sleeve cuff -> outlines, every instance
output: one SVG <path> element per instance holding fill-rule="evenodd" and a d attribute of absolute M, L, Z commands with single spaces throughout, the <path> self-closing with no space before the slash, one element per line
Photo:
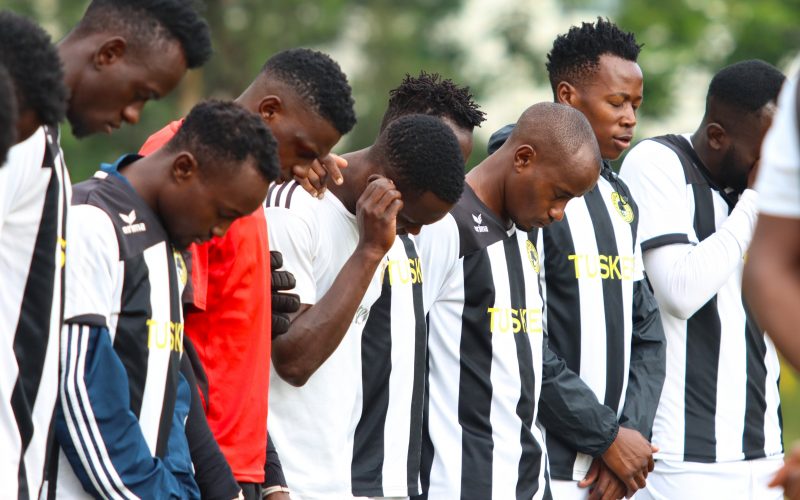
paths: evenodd
<path fill-rule="evenodd" d="M 673 244 L 691 244 L 687 234 L 675 233 L 670 234 L 666 234 L 649 239 L 641 243 L 642 252 L 656 248 Z"/>

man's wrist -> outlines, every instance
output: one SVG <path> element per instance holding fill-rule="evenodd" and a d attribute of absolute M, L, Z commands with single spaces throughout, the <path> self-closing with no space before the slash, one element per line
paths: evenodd
<path fill-rule="evenodd" d="M 289 494 L 290 492 L 289 488 L 286 486 L 275 485 L 277 486 L 270 486 L 262 489 L 262 499 L 266 499 L 270 495 L 274 493 L 284 493 Z"/>

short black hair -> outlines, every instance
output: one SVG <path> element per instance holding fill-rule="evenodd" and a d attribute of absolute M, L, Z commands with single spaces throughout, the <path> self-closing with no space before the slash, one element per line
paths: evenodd
<path fill-rule="evenodd" d="M 453 132 L 441 119 L 427 115 L 414 114 L 401 117 L 391 122 L 381 134 L 373 147 L 373 151 L 383 156 L 389 169 L 394 175 L 393 179 L 401 192 L 407 190 L 415 194 L 431 192 L 445 202 L 456 203 L 462 194 L 464 186 L 464 160 L 457 140 Z"/>
<path fill-rule="evenodd" d="M 27 18 L 8 11 L 1 11 L 0 16 L 0 61 L 6 68 L 14 86 L 18 113 L 30 110 L 34 111 L 40 123 L 54 126 L 63 120 L 66 112 L 68 91 L 66 90 L 60 57 L 48 34 L 34 22 Z"/>
<path fill-rule="evenodd" d="M 203 65 L 210 57 L 212 51 L 210 33 L 207 22 L 201 17 L 193 0 L 92 0 L 76 29 L 80 33 L 107 32 L 118 32 L 132 37 L 132 41 L 143 46 L 151 46 L 152 42 L 172 39 L 177 40 L 181 46 L 189 68 L 195 68 Z"/>
<path fill-rule="evenodd" d="M 424 114 L 439 117 L 446 117 L 460 127 L 471 131 L 485 120 L 485 114 L 475 102 L 469 87 L 460 87 L 449 79 L 442 79 L 439 74 L 421 71 L 418 77 L 413 77 L 407 74 L 401 84 L 390 92 L 389 104 L 382 120 L 380 130 L 384 129 L 391 121 L 401 116 L 411 114 Z"/>
<path fill-rule="evenodd" d="M 732 64 L 720 70 L 713 78 L 709 86 L 706 103 L 707 111 L 710 101 L 720 102 L 739 111 L 747 113 L 755 113 L 768 103 L 776 101 L 785 80 L 785 75 L 778 69 L 772 65 L 762 60 L 747 60 Z"/>
<path fill-rule="evenodd" d="M 314 112 L 332 124 L 341 135 L 348 133 L 356 123 L 352 90 L 338 63 L 325 53 L 305 48 L 294 48 L 277 53 L 266 62 L 262 69 L 263 73 L 284 83 L 294 89 L 301 98 L 311 107 Z"/>
<path fill-rule="evenodd" d="M 10 77 L 4 66 L 0 63 L 0 167 L 5 164 L 7 157 L 8 150 L 14 145 L 16 136 L 16 100 L 14 96 L 14 88 Z"/>
<path fill-rule="evenodd" d="M 261 175 L 270 183 L 280 176 L 280 166 L 277 150 L 277 143 L 271 132 L 258 115 L 250 112 L 234 102 L 209 100 L 194 106 L 175 135 L 165 146 L 170 151 L 185 149 L 195 155 L 202 173 L 210 177 L 226 173 L 218 171 L 223 163 L 240 162 L 244 161 L 249 157 L 253 158 Z"/>
<path fill-rule="evenodd" d="M 598 17 L 596 23 L 582 23 L 580 27 L 576 26 L 571 27 L 568 32 L 557 37 L 549 54 L 548 52 L 546 65 L 553 93 L 561 81 L 566 81 L 573 84 L 580 83 L 587 77 L 598 69 L 600 56 L 607 54 L 615 56 L 628 61 L 636 62 L 640 51 L 643 45 L 637 44 L 634 33 L 624 31 L 611 21 Z"/>

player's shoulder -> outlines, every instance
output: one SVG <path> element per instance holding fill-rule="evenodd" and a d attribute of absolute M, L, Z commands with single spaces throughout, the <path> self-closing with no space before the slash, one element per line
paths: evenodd
<path fill-rule="evenodd" d="M 40 127 L 28 138 L 10 148 L 7 157 L 7 162 L 4 168 L 8 168 L 20 171 L 41 167 L 47 147 L 47 135 L 44 127 Z"/>
<path fill-rule="evenodd" d="M 67 221 L 67 243 L 68 249 L 80 249 L 77 253 L 82 258 L 96 259 L 103 254 L 108 257 L 119 258 L 119 248 L 118 231 L 110 214 L 101 208 L 91 204 L 78 204 L 71 207 Z"/>
<path fill-rule="evenodd" d="M 319 200 L 311 195 L 296 181 L 292 181 L 280 183 L 272 183 L 269 188 L 265 204 L 266 208 L 280 208 L 300 210 L 310 207 L 318 206 Z"/>
<path fill-rule="evenodd" d="M 670 146 L 666 136 L 650 137 L 641 141 L 628 152 L 619 171 L 621 179 L 629 184 L 637 177 L 645 177 L 657 175 L 679 176 L 683 179 L 683 169 L 680 158 L 675 150 Z"/>

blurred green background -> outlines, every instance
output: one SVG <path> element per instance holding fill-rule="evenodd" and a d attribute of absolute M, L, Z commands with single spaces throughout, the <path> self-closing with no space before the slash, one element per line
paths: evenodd
<path fill-rule="evenodd" d="M 184 113 L 201 98 L 235 98 L 249 83 L 272 53 L 289 47 L 306 46 L 329 52 L 341 65 L 353 86 L 359 122 L 335 149 L 341 153 L 372 143 L 390 91 L 406 73 L 437 72 L 471 88 L 489 117 L 476 134 L 476 145 L 468 168 L 484 159 L 487 137 L 500 126 L 513 121 L 528 104 L 552 99 L 543 62 L 555 36 L 574 25 L 603 15 L 636 34 L 638 41 L 645 44 L 639 61 L 645 73 L 645 99 L 641 109 L 637 139 L 661 133 L 693 131 L 702 116 L 705 90 L 712 74 L 725 64 L 747 58 L 761 58 L 788 71 L 800 47 L 800 0 L 538 0 L 329 0 L 309 1 L 287 0 L 206 0 L 205 15 L 211 25 L 215 54 L 203 69 L 190 72 L 171 96 L 146 106 L 139 125 L 125 127 L 111 136 L 95 136 L 79 142 L 65 131 L 62 143 L 74 183 L 89 176 L 101 161 L 111 161 L 124 152 L 136 151 L 148 135 Z M 40 22 L 56 41 L 61 38 L 81 16 L 89 0 L 0 0 L 0 7 L 26 14 Z M 781 376 L 786 444 L 800 438 L 800 390 L 794 373 L 787 367 Z"/>

